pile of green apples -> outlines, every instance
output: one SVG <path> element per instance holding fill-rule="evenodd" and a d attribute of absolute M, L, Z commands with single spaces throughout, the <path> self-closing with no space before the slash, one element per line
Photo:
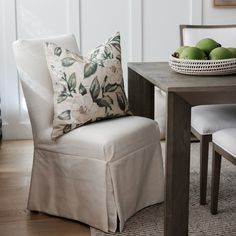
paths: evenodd
<path fill-rule="evenodd" d="M 225 59 L 236 58 L 236 48 L 231 47 L 229 48 L 222 47 L 221 44 L 210 38 L 204 38 L 197 42 L 196 46 L 194 47 L 186 46 L 182 46 L 175 50 L 175 51 L 172 55 L 172 56 L 180 59 L 193 60 L 220 60 Z"/>

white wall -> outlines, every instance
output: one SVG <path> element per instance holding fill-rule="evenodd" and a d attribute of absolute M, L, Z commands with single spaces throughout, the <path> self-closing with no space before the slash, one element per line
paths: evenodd
<path fill-rule="evenodd" d="M 28 138 L 32 137 L 30 124 L 22 92 L 17 73 L 12 50 L 12 42 L 20 38 L 27 38 L 44 37 L 52 35 L 63 34 L 69 32 L 74 32 L 78 38 L 79 32 L 79 5 L 77 0 L 62 0 L 58 1 L 54 0 L 39 0 L 35 1 L 27 0 L 0 0 L 0 47 L 1 51 L 0 68 L 0 93 L 2 100 L 3 135 L 3 139 L 15 139 Z"/>
<path fill-rule="evenodd" d="M 173 51 L 179 44 L 179 24 L 188 24 L 191 22 L 190 15 L 190 2 L 192 1 L 186 0 L 177 1 L 169 0 L 162 1 L 156 0 L 147 0 L 143 2 L 143 61 L 164 61 L 168 60 L 169 56 Z"/>
<path fill-rule="evenodd" d="M 203 11 L 202 16 L 203 20 L 203 24 L 236 24 L 236 8 L 219 8 L 213 7 L 213 0 L 204 0 L 203 3 Z"/>
<path fill-rule="evenodd" d="M 83 54 L 105 40 L 115 32 L 121 31 L 124 75 L 127 85 L 127 61 L 167 61 L 171 53 L 179 44 L 179 24 L 236 24 L 236 9 L 217 9 L 212 7 L 212 0 L 182 0 L 178 1 L 168 0 L 163 1 L 157 0 L 56 0 L 0 0 L 0 80 L 0 92 L 2 99 L 3 135 L 5 139 L 27 138 L 31 137 L 30 126 L 26 111 L 24 108 L 24 101 L 18 79 L 11 47 L 12 42 L 19 38 L 28 38 L 43 37 L 71 32 L 75 34 Z"/>

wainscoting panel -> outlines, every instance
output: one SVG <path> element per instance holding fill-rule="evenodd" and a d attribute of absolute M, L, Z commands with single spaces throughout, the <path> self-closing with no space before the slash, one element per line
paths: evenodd
<path fill-rule="evenodd" d="M 104 41 L 119 30 L 121 34 L 122 58 L 126 91 L 127 89 L 127 62 L 138 61 L 167 61 L 173 50 L 179 46 L 179 24 L 235 24 L 236 20 L 236 9 L 217 9 L 213 7 L 212 0 L 187 0 L 177 1 L 167 0 L 163 1 L 151 0 L 49 0 L 0 0 L 0 28 L 2 33 L 0 35 L 0 93 L 2 105 L 3 131 L 3 139 L 23 139 L 32 137 L 30 124 L 23 94 L 20 85 L 13 56 L 12 47 L 12 42 L 20 38 L 33 38 L 44 37 L 68 33 L 74 33 L 77 39 L 82 54 L 84 54 Z"/>
<path fill-rule="evenodd" d="M 31 128 L 27 110 L 16 68 L 12 50 L 12 43 L 16 40 L 22 38 L 35 38 L 52 36 L 71 32 L 75 34 L 77 38 L 79 37 L 80 27 L 80 1 L 76 0 L 63 0 L 59 1 L 55 0 L 42 0 L 38 1 L 24 0 L 0 0 L 0 21 L 1 31 L 4 32 L 0 37 L 1 54 L 2 56 L 0 63 L 0 76 L 0 91 L 2 102 L 3 132 L 3 139 L 25 139 L 32 138 Z"/>

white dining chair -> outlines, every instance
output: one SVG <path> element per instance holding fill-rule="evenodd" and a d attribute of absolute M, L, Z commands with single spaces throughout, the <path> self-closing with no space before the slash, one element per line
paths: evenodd
<path fill-rule="evenodd" d="M 211 142 L 212 134 L 217 131 L 226 128 L 232 128 L 236 127 L 236 104 L 230 105 L 226 104 L 224 105 L 212 105 L 196 106 L 192 108 L 191 130 L 192 132 L 200 142 L 200 204 L 206 204 L 207 177 L 208 169 L 208 158 L 209 142 Z M 195 46 L 197 42 L 201 39 L 206 38 L 212 38 L 214 39 L 225 47 L 236 47 L 236 25 L 180 25 L 180 45 Z M 166 123 L 166 94 L 159 89 L 155 89 L 155 118 L 159 124 L 162 136 L 162 139 L 165 135 Z M 197 76 L 194 77 L 197 79 Z"/>
<path fill-rule="evenodd" d="M 227 104 L 223 105 L 212 105 L 196 106 L 192 108 L 191 119 L 191 130 L 194 135 L 200 140 L 200 204 L 206 204 L 207 180 L 208 168 L 208 164 L 209 142 L 211 141 L 213 133 L 219 130 L 227 128 L 236 128 L 236 104 Z M 236 36 L 236 25 L 207 25 L 203 26 L 189 25 L 180 25 L 180 35 L 181 45 L 187 45 L 192 46 L 196 45 L 197 41 L 203 38 L 211 38 L 218 42 L 225 47 L 232 47 L 236 46 L 235 40 Z"/>
<path fill-rule="evenodd" d="M 79 221 L 104 231 L 116 232 L 117 228 L 121 231 L 124 227 L 125 221 L 140 209 L 164 201 L 164 187 L 163 164 L 160 142 L 159 129 L 157 122 L 148 118 L 132 116 L 97 122 L 77 128 L 55 140 L 51 139 L 53 116 L 53 89 L 44 51 L 44 42 L 53 42 L 73 52 L 79 53 L 74 35 L 65 35 L 51 38 L 19 40 L 13 44 L 16 63 L 18 68 L 32 126 L 34 146 L 34 157 L 28 203 L 28 209 Z"/>
<path fill-rule="evenodd" d="M 236 128 L 231 128 L 233 129 L 225 129 L 215 132 L 212 137 L 213 147 L 212 173 L 211 192 L 211 213 L 213 214 L 217 214 L 218 210 L 218 201 L 219 191 L 220 179 L 221 165 L 221 161 L 222 157 L 226 158 L 229 161 L 235 165 L 236 165 L 236 147 L 235 143 L 236 137 Z"/>

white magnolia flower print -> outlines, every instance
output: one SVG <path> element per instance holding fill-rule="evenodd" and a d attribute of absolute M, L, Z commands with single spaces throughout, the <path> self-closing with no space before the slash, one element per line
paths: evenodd
<path fill-rule="evenodd" d="M 86 95 L 82 98 L 81 99 L 82 95 L 78 95 L 74 101 L 72 106 L 71 108 L 72 112 L 72 116 L 75 117 L 76 117 L 77 122 L 82 123 L 86 121 L 87 117 L 91 116 L 92 113 L 93 114 L 97 111 L 98 107 L 92 100 L 91 97 L 92 96 Z M 91 119 L 93 117 L 89 118 Z"/>

